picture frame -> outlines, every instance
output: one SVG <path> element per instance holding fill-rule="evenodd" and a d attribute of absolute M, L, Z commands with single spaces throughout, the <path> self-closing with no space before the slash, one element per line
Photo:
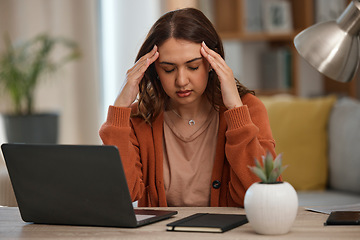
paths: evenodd
<path fill-rule="evenodd" d="M 293 31 L 293 23 L 292 18 L 291 3 L 287 0 L 264 0 L 263 3 L 263 21 L 264 31 L 272 33 L 288 33 Z"/>

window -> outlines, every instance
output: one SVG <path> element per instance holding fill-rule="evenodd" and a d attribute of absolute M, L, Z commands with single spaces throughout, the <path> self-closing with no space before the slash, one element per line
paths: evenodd
<path fill-rule="evenodd" d="M 133 0 L 129 1 L 125 0 L 100 0 L 100 33 L 101 53 L 100 53 L 102 68 L 101 66 L 102 76 L 102 98 L 103 118 L 105 119 L 107 112 L 108 106 L 112 104 L 124 84 L 127 70 L 133 66 L 136 55 L 150 28 L 156 20 L 160 17 L 161 11 L 161 0 Z"/>

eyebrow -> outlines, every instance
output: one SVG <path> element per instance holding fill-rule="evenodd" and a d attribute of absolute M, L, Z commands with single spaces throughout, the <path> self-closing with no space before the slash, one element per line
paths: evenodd
<path fill-rule="evenodd" d="M 184 63 L 186 63 L 186 64 L 199 60 L 203 58 L 201 57 L 197 57 L 199 58 L 195 58 L 190 60 Z M 169 62 L 163 61 L 158 64 L 176 65 L 177 64 Z"/>

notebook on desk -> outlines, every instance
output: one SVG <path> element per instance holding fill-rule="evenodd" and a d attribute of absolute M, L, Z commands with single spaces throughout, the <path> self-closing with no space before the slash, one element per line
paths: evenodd
<path fill-rule="evenodd" d="M 176 211 L 148 210 L 134 209 L 131 200 L 118 149 L 113 146 L 61 145 L 17 144 L 3 144 L 1 147 L 19 208 L 21 216 L 24 221 L 45 224 L 56 224 L 117 227 L 136 227 L 151 223 L 168 218 L 177 213 Z"/>

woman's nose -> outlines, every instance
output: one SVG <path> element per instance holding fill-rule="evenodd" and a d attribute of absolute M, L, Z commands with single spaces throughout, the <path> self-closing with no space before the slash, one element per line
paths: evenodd
<path fill-rule="evenodd" d="M 180 69 L 179 68 L 178 73 L 176 77 L 176 81 L 175 81 L 178 86 L 181 87 L 185 86 L 189 83 L 189 79 L 187 75 L 185 70 L 184 69 Z"/>

